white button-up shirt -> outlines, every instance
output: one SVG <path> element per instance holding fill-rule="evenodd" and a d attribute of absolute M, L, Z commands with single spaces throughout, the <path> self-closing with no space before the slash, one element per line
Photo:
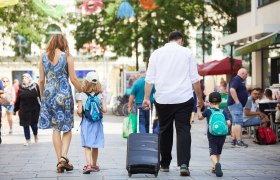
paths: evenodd
<path fill-rule="evenodd" d="M 153 52 L 149 60 L 148 69 L 146 75 L 146 82 L 150 84 L 155 84 L 156 93 L 154 97 L 157 103 L 162 104 L 175 104 L 182 103 L 186 102 L 193 97 L 192 83 L 193 84 L 199 81 L 199 76 L 197 70 L 197 66 L 191 50 L 180 45 L 175 42 L 171 42 L 166 44 L 161 48 L 158 49 Z"/>

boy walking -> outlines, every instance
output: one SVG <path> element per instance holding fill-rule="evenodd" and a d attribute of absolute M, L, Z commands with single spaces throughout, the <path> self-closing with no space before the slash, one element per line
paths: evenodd
<path fill-rule="evenodd" d="M 220 102 L 221 104 L 221 95 L 217 92 L 212 92 L 209 96 L 210 108 L 205 110 L 202 114 L 200 108 L 198 108 L 198 119 L 203 120 L 206 116 L 208 126 L 207 135 L 209 143 L 209 150 L 212 163 L 212 173 L 215 173 L 217 177 L 222 177 L 223 173 L 221 168 L 220 157 L 222 150 L 228 131 L 228 126 L 230 126 L 230 121 L 227 115 L 224 110 L 220 110 L 219 107 Z"/>

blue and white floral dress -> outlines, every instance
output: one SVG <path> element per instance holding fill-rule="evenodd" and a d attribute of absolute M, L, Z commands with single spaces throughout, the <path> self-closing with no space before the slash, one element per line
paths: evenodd
<path fill-rule="evenodd" d="M 40 114 L 39 119 L 39 129 L 48 129 L 52 128 L 54 130 L 66 132 L 70 131 L 74 126 L 74 119 L 73 115 L 74 111 L 74 104 L 71 87 L 68 79 L 69 79 L 68 67 L 66 54 L 63 51 L 56 65 L 52 65 L 48 57 L 47 53 L 44 53 L 42 57 L 44 72 L 46 79 L 46 81 L 42 98 L 42 102 Z"/>

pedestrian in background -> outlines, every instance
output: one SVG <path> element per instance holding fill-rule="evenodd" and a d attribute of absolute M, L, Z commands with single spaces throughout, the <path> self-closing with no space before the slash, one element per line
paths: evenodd
<path fill-rule="evenodd" d="M 67 157 L 72 135 L 72 129 L 74 126 L 74 103 L 71 86 L 69 82 L 69 78 L 76 89 L 81 93 L 81 86 L 76 76 L 74 68 L 74 62 L 72 57 L 69 52 L 68 43 L 65 37 L 61 34 L 54 34 L 47 44 L 46 51 L 40 58 L 39 66 L 40 80 L 40 93 L 42 98 L 42 102 L 39 120 L 39 128 L 44 129 L 53 129 L 52 139 L 57 158 L 57 172 L 61 174 L 64 170 L 69 171 L 73 170 L 73 165 L 69 163 L 69 159 Z"/>
<path fill-rule="evenodd" d="M 142 108 L 142 104 L 144 99 L 145 89 L 145 79 L 146 71 L 143 69 L 139 71 L 140 76 L 133 84 L 131 92 L 129 97 L 128 108 L 128 112 L 131 112 L 131 110 L 133 114 L 136 114 L 138 112 L 137 110 L 139 109 L 139 132 L 142 133 L 149 133 L 149 125 L 150 123 L 149 110 L 146 110 Z M 154 99 L 153 95 L 155 91 L 155 89 L 153 86 L 152 91 L 150 96 L 151 108 L 153 105 Z M 132 109 L 133 107 L 133 111 Z"/>
<path fill-rule="evenodd" d="M 19 80 L 18 79 L 14 79 L 13 84 L 13 86 L 15 90 L 15 99 L 17 99 L 19 89 L 20 83 L 19 85 Z"/>
<path fill-rule="evenodd" d="M 22 83 L 19 88 L 18 95 L 14 108 L 14 116 L 18 110 L 19 120 L 20 126 L 23 126 L 24 132 L 24 134 L 26 141 L 24 144 L 26 146 L 31 144 L 30 127 L 31 127 L 34 136 L 34 140 L 36 144 L 38 141 L 38 125 L 37 127 L 39 117 L 40 107 L 40 95 L 39 88 L 38 84 L 35 83 L 30 75 L 31 74 L 26 73 L 22 75 Z"/>
<path fill-rule="evenodd" d="M 197 96 L 197 103 L 199 107 L 202 107 L 204 103 L 202 97 L 201 87 L 200 85 L 196 62 L 190 49 L 183 47 L 183 34 L 177 31 L 169 33 L 169 43 L 153 52 L 149 60 L 149 64 L 145 81 L 145 96 L 143 106 L 149 106 L 151 109 L 150 95 L 154 84 L 156 89 L 155 96 L 155 106 L 159 117 L 160 131 L 160 135 L 161 171 L 168 172 L 172 157 L 171 153 L 173 144 L 173 124 L 175 119 L 175 124 L 177 136 L 177 165 L 180 166 L 180 176 L 189 176 L 190 174 L 188 167 L 191 155 L 191 137 L 190 130 L 191 128 L 190 119 L 194 103 L 193 94 L 193 88 Z"/>
<path fill-rule="evenodd" d="M 2 142 L 1 134 L 2 128 L 2 105 L 1 107 L 2 103 L 2 100 L 1 95 L 0 97 L 0 145 Z M 0 81 L 0 95 L 2 94 L 4 93 L 4 87 L 1 80 Z"/>
<path fill-rule="evenodd" d="M 97 166 L 98 152 L 98 148 L 104 148 L 104 141 L 103 120 L 103 116 L 102 114 L 107 112 L 106 103 L 103 97 L 102 92 L 102 87 L 99 81 L 98 73 L 93 71 L 87 74 L 85 80 L 83 81 L 82 88 L 83 92 L 77 94 L 76 99 L 78 102 L 78 108 L 77 112 L 80 117 L 82 117 L 81 128 L 81 135 L 82 145 L 85 149 L 86 166 L 84 166 L 83 170 L 83 174 L 88 174 L 91 172 L 95 172 L 100 170 L 99 166 Z M 87 116 L 86 107 L 91 104 L 89 98 L 93 98 L 96 97 L 94 100 L 96 106 L 89 112 L 89 118 Z M 96 117 L 96 120 L 91 119 L 90 117 Z M 96 112 L 100 110 L 103 112 Z M 95 109 L 96 111 L 92 110 Z"/>
<path fill-rule="evenodd" d="M 2 118 L 4 119 L 6 116 L 8 121 L 9 127 L 9 134 L 12 134 L 13 132 L 13 124 L 12 117 L 14 106 L 15 98 L 15 91 L 12 85 L 9 84 L 9 79 L 7 77 L 3 77 L 2 80 L 4 87 L 4 94 L 1 95 L 3 108 L 3 113 L 4 111 Z"/>
<path fill-rule="evenodd" d="M 232 145 L 235 147 L 248 147 L 248 145 L 242 141 L 242 135 L 243 115 L 243 108 L 245 107 L 248 97 L 248 93 L 245 85 L 245 81 L 247 77 L 247 70 L 244 68 L 240 68 L 236 76 L 230 81 L 229 86 L 229 94 L 227 102 L 228 108 L 232 117 L 232 129 L 231 133 L 232 137 Z"/>
<path fill-rule="evenodd" d="M 210 116 L 216 111 L 220 112 L 219 106 L 221 102 L 222 101 L 221 96 L 218 92 L 213 92 L 209 94 L 209 99 L 210 109 L 206 109 L 202 114 L 200 108 L 198 108 L 198 120 L 203 120 L 206 116 L 208 126 L 207 130 L 207 134 L 209 145 L 209 150 L 212 163 L 212 173 L 216 174 L 217 177 L 222 177 L 223 173 L 221 167 L 220 158 L 222 151 L 224 143 L 225 143 L 226 135 L 221 135 L 219 136 L 211 134 L 209 130 L 209 122 L 212 117 Z M 223 109 L 222 112 L 226 121 L 226 125 L 230 127 L 231 123 L 225 111 Z"/>

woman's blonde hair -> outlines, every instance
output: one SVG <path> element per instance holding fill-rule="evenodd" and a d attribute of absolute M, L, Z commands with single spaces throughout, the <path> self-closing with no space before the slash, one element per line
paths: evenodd
<path fill-rule="evenodd" d="M 67 53 L 65 54 L 69 55 L 69 49 L 67 39 L 61 34 L 54 34 L 50 39 L 48 43 L 47 42 L 46 50 L 48 54 L 48 58 L 52 61 L 54 60 L 55 52 L 56 49 L 60 49 L 61 51 Z"/>
<path fill-rule="evenodd" d="M 86 80 L 84 80 L 84 82 L 82 86 L 82 91 L 85 93 L 93 93 L 91 92 L 98 93 L 102 93 L 102 87 L 99 81 L 96 82 L 98 83 L 93 83 L 89 82 Z"/>

